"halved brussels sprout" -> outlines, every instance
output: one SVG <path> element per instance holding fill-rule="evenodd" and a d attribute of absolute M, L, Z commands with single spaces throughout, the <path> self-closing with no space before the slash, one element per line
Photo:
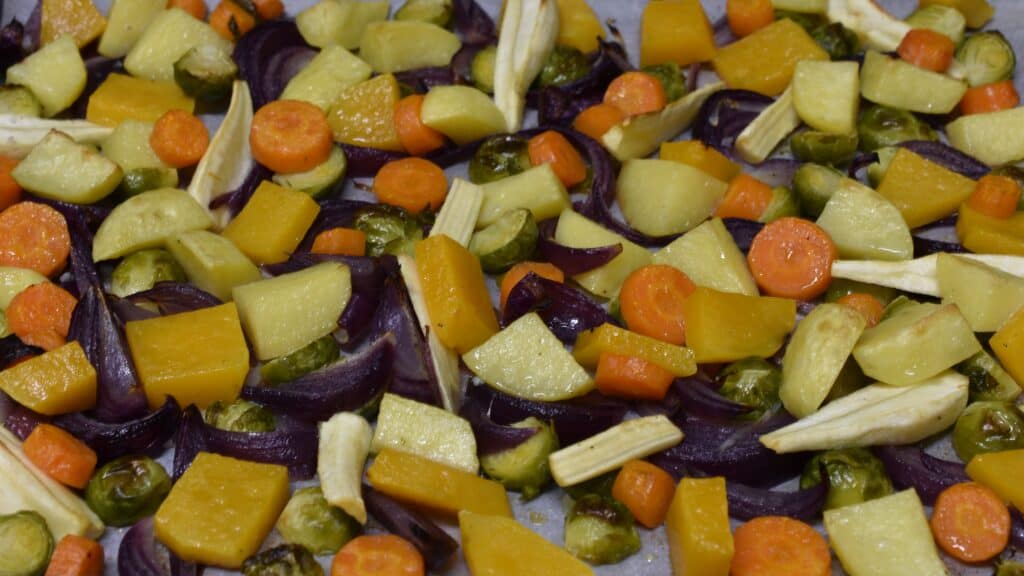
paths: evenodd
<path fill-rule="evenodd" d="M 536 497 L 551 479 L 548 456 L 558 449 L 558 442 L 552 426 L 533 417 L 531 417 L 511 425 L 517 428 L 532 428 L 538 430 L 536 434 L 525 442 L 509 450 L 480 456 L 480 464 L 486 475 L 502 483 L 507 489 L 520 492 L 523 500 L 530 500 Z"/>
<path fill-rule="evenodd" d="M 86 488 L 85 499 L 90 508 L 108 525 L 121 527 L 130 525 L 144 518 L 154 514 L 171 489 L 171 481 L 162 465 L 151 458 L 140 455 L 128 455 L 109 462 L 95 471 Z"/>
<path fill-rule="evenodd" d="M 933 4 L 919 8 L 906 19 L 906 23 L 916 29 L 927 29 L 938 32 L 947 36 L 956 44 L 960 44 L 964 39 L 966 20 L 963 14 L 954 7 L 940 4 Z"/>
<path fill-rule="evenodd" d="M 820 26 L 811 31 L 811 35 L 821 48 L 827 52 L 832 60 L 850 59 L 860 51 L 860 42 L 856 33 L 845 27 L 840 23 L 837 22 Z"/>
<path fill-rule="evenodd" d="M 419 215 L 413 215 L 400 208 L 384 204 L 377 204 L 360 209 L 353 220 L 353 227 L 363 232 L 366 236 L 366 256 L 377 257 L 384 254 L 401 255 L 413 255 L 415 244 L 422 239 L 424 226 L 431 223 L 433 216 L 426 212 Z"/>
<path fill-rule="evenodd" d="M 859 146 L 862 151 L 871 152 L 883 147 L 894 146 L 906 141 L 917 140 L 938 140 L 938 136 L 932 128 L 909 111 L 891 108 L 879 105 L 875 105 L 868 108 L 861 113 L 858 121 L 857 128 L 859 139 Z"/>
<path fill-rule="evenodd" d="M 673 102 L 685 96 L 687 92 L 686 79 L 685 74 L 678 64 L 674 62 L 667 62 L 656 65 L 649 65 L 642 68 L 641 71 L 657 78 L 660 82 L 663 88 L 668 102 Z"/>
<path fill-rule="evenodd" d="M 493 44 L 482 49 L 475 54 L 471 63 L 470 72 L 471 79 L 474 85 L 480 90 L 488 94 L 494 94 L 494 81 L 495 67 L 497 48 Z"/>
<path fill-rule="evenodd" d="M 550 52 L 545 63 L 538 76 L 536 82 L 539 87 L 554 86 L 562 86 L 584 77 L 590 70 L 591 65 L 586 55 L 579 50 L 570 46 L 556 45 L 554 49 Z"/>
<path fill-rule="evenodd" d="M 175 169 L 167 167 L 141 167 L 125 171 L 121 182 L 118 187 L 118 191 L 124 196 L 129 198 L 147 191 L 163 188 L 175 188 L 178 183 L 178 175 Z"/>
<path fill-rule="evenodd" d="M 755 420 L 779 403 L 779 389 L 781 385 L 781 370 L 773 364 L 761 358 L 751 357 L 734 362 L 721 371 L 718 377 L 721 383 L 718 393 L 730 401 L 752 408 L 752 410 L 745 418 Z"/>
<path fill-rule="evenodd" d="M 312 342 L 304 347 L 289 354 L 274 359 L 264 364 L 260 370 L 261 377 L 267 384 L 276 385 L 289 382 L 318 369 L 333 363 L 340 357 L 340 351 L 338 343 L 330 334 Z"/>
<path fill-rule="evenodd" d="M 215 102 L 222 100 L 231 94 L 232 84 L 238 73 L 238 68 L 229 52 L 217 45 L 209 44 L 201 44 L 187 51 L 174 65 L 174 73 L 175 81 L 185 93 L 200 101 Z"/>
<path fill-rule="evenodd" d="M 856 504 L 882 497 L 892 493 L 893 487 L 883 463 L 868 450 L 863 448 L 850 448 L 827 451 L 819 453 L 806 464 L 799 484 L 803 490 L 819 484 L 824 476 L 828 480 L 829 485 L 824 508 L 831 509 Z"/>
<path fill-rule="evenodd" d="M 242 575 L 247 576 L 323 576 L 323 570 L 311 552 L 300 545 L 284 544 L 263 551 L 245 560 L 242 566 Z"/>
<path fill-rule="evenodd" d="M 163 249 L 146 249 L 131 254 L 123 259 L 115 268 L 111 277 L 111 293 L 121 298 L 150 289 L 159 281 L 185 282 L 187 278 L 183 269 L 170 253 Z"/>
<path fill-rule="evenodd" d="M 970 404 L 958 418 L 952 434 L 953 447 L 962 461 L 968 462 L 975 456 L 980 454 L 1024 448 L 1024 417 L 1017 406 L 1011 402 L 989 401 L 981 401 Z"/>
<path fill-rule="evenodd" d="M 848 164 L 853 158 L 857 151 L 858 143 L 858 137 L 857 133 L 843 134 L 835 134 L 817 131 L 807 130 L 793 135 L 790 140 L 790 146 L 794 157 L 802 161 L 835 166 Z"/>
<path fill-rule="evenodd" d="M 578 558 L 593 564 L 612 564 L 620 562 L 640 549 L 641 545 L 639 535 L 633 516 L 625 506 L 612 498 L 591 494 L 576 500 L 565 519 L 564 538 L 566 550 Z"/>
<path fill-rule="evenodd" d="M 967 360 L 956 366 L 956 370 L 969 378 L 971 401 L 1002 401 L 1011 402 L 1017 399 L 1021 392 L 1019 385 L 987 351 L 982 350 Z"/>
<path fill-rule="evenodd" d="M 425 22 L 447 28 L 452 21 L 453 11 L 453 5 L 452 0 L 407 0 L 394 14 L 394 20 L 409 20 Z"/>
<path fill-rule="evenodd" d="M 47 567 L 54 549 L 53 539 L 44 518 L 36 512 L 27 510 L 8 515 L 0 516 L 0 575 L 9 576 L 42 576 Z"/>
<path fill-rule="evenodd" d="M 794 175 L 792 184 L 794 191 L 799 199 L 801 209 L 810 217 L 816 218 L 820 215 L 828 201 L 837 189 L 845 175 L 834 168 L 813 163 L 803 163 Z"/>
<path fill-rule="evenodd" d="M 527 209 L 515 209 L 504 214 L 497 221 L 474 234 L 470 241 L 469 250 L 479 257 L 482 269 L 489 273 L 501 273 L 517 263 L 530 258 L 536 248 L 539 232 L 532 213 Z"/>
<path fill-rule="evenodd" d="M 208 406 L 204 413 L 205 421 L 210 425 L 223 430 L 235 432 L 270 432 L 275 430 L 276 426 L 274 414 L 265 407 L 243 399 L 238 399 L 229 403 L 217 401 Z"/>
<path fill-rule="evenodd" d="M 975 33 L 967 37 L 957 50 L 955 54 L 955 60 L 963 69 L 968 84 L 973 87 L 994 83 L 1012 78 L 1016 64 L 1015 54 L 1012 46 L 1000 32 L 995 30 Z"/>
<path fill-rule="evenodd" d="M 472 182 L 480 184 L 494 181 L 523 172 L 532 167 L 529 157 L 528 148 L 528 141 L 523 137 L 515 135 L 499 135 L 487 139 L 478 149 L 469 163 L 469 177 Z"/>
<path fill-rule="evenodd" d="M 360 523 L 338 508 L 330 505 L 326 500 L 319 485 L 296 490 L 282 512 L 276 524 L 277 530 L 287 542 L 299 545 L 318 555 L 329 554 L 336 552 L 349 541 L 361 533 L 362 529 Z"/>

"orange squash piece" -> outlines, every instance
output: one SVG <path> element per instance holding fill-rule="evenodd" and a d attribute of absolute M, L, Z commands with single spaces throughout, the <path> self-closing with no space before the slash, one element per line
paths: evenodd
<path fill-rule="evenodd" d="M 780 94 L 789 86 L 797 63 L 803 60 L 828 60 L 829 56 L 803 28 L 788 18 L 775 22 L 734 43 L 719 49 L 712 60 L 715 70 L 730 88 L 750 90 L 774 97 Z"/>

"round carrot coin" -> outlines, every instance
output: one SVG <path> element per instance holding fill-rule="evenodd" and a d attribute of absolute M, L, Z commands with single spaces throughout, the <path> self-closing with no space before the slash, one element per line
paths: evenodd
<path fill-rule="evenodd" d="M 71 249 L 71 242 L 66 220 L 57 210 L 43 204 L 28 202 L 19 202 L 0 213 L 0 265 L 32 269 L 48 277 L 53 277 L 64 268 Z"/>
<path fill-rule="evenodd" d="M 1011 521 L 1008 508 L 992 490 L 978 483 L 968 482 L 953 485 L 938 495 L 931 520 L 932 531 L 936 541 L 945 552 L 956 559 L 970 563 L 987 561 L 1001 553 L 1008 543 Z"/>
<path fill-rule="evenodd" d="M 254 116 L 250 133 L 250 144 L 256 161 L 277 173 L 294 173 L 308 171 L 327 160 L 333 145 L 332 134 L 324 113 L 320 108 L 308 102 L 293 100 L 279 100 L 267 104 L 258 110 Z"/>
<path fill-rule="evenodd" d="M 402 208 L 412 213 L 419 213 L 425 210 L 436 211 L 441 207 L 447 195 L 448 183 L 445 173 L 439 166 L 427 160 L 415 156 L 388 162 L 378 172 L 374 179 L 373 186 L 374 192 L 380 202 Z"/>
<path fill-rule="evenodd" d="M 778 516 L 767 516 L 753 519 L 739 527 L 734 534 L 734 551 L 730 572 L 730 576 L 827 576 L 831 574 L 831 554 L 825 539 L 809 525 L 791 518 Z"/>
<path fill-rule="evenodd" d="M 825 292 L 831 280 L 831 266 L 837 255 L 837 249 L 827 232 L 813 222 L 795 217 L 783 217 L 768 224 L 755 236 L 748 253 L 748 264 L 759 287 L 768 295 L 801 300 L 810 300 Z"/>

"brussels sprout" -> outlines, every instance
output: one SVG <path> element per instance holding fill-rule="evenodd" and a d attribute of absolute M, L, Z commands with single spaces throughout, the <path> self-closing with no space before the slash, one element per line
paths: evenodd
<path fill-rule="evenodd" d="M 539 235 L 538 227 L 530 210 L 524 208 L 507 212 L 491 225 L 477 232 L 472 236 L 469 246 L 470 251 L 479 257 L 482 269 L 489 273 L 503 272 L 515 264 L 529 258 L 535 250 Z"/>
<path fill-rule="evenodd" d="M 828 201 L 839 186 L 844 177 L 843 173 L 833 168 L 813 163 L 803 163 L 794 175 L 792 185 L 794 191 L 799 199 L 801 208 L 808 216 L 816 218 L 820 215 Z"/>
<path fill-rule="evenodd" d="M 639 535 L 633 516 L 625 506 L 612 498 L 591 494 L 576 500 L 566 517 L 564 532 L 565 549 L 576 557 L 593 564 L 612 564 L 620 562 L 640 549 L 641 545 Z"/>
<path fill-rule="evenodd" d="M 807 489 L 817 485 L 822 481 L 823 474 L 827 477 L 829 485 L 824 508 L 831 509 L 856 504 L 882 497 L 892 493 L 893 487 L 883 463 L 868 450 L 863 448 L 847 448 L 818 453 L 806 465 L 800 480 L 800 488 Z"/>
<path fill-rule="evenodd" d="M 949 37 L 955 44 L 959 44 L 963 41 L 966 27 L 966 20 L 962 12 L 951 6 L 936 4 L 922 6 L 909 16 L 906 21 L 912 28 L 933 30 Z"/>
<path fill-rule="evenodd" d="M 576 48 L 557 44 L 554 49 L 550 52 L 544 65 L 537 77 L 536 83 L 538 87 L 555 86 L 562 86 L 584 77 L 590 70 L 591 65 L 586 55 Z"/>
<path fill-rule="evenodd" d="M 568 495 L 576 501 L 588 495 L 596 495 L 610 498 L 614 483 L 617 477 L 618 471 L 613 471 L 574 485 L 562 488 Z"/>
<path fill-rule="evenodd" d="M 274 415 L 270 410 L 260 405 L 241 399 L 236 400 L 226 404 L 220 401 L 216 401 L 207 407 L 204 414 L 206 422 L 210 425 L 223 430 L 235 432 L 270 432 L 275 430 L 276 426 Z"/>
<path fill-rule="evenodd" d="M 359 210 L 353 221 L 353 227 L 363 232 L 366 236 L 366 256 L 378 257 L 384 254 L 401 255 L 412 255 L 416 243 L 423 238 L 423 227 L 433 221 L 429 214 L 413 215 L 400 208 L 384 204 L 376 204 Z"/>
<path fill-rule="evenodd" d="M 245 560 L 242 566 L 242 575 L 247 576 L 323 576 L 323 570 L 310 551 L 299 545 L 283 544 L 263 551 Z"/>
<path fill-rule="evenodd" d="M 793 135 L 790 140 L 791 151 L 796 159 L 803 161 L 836 166 L 848 164 L 853 158 L 857 151 L 858 137 L 856 133 L 846 134 L 833 134 L 824 132 L 807 130 Z"/>
<path fill-rule="evenodd" d="M 174 77 L 176 82 L 185 93 L 201 101 L 212 103 L 220 101 L 231 95 L 232 85 L 239 72 L 230 52 L 215 44 L 201 44 L 189 50 L 178 60 L 174 63 Z"/>
<path fill-rule="evenodd" d="M 336 340 L 331 335 L 327 335 L 289 354 L 274 359 L 264 364 L 260 370 L 261 378 L 268 384 L 277 385 L 291 381 L 337 361 L 340 355 L 339 346 Z"/>
<path fill-rule="evenodd" d="M 965 462 L 969 462 L 974 456 L 979 454 L 1024 448 L 1024 417 L 1017 406 L 1011 402 L 989 401 L 979 401 L 971 404 L 963 411 L 957 420 L 952 436 L 953 446 L 958 456 Z"/>
<path fill-rule="evenodd" d="M 112 274 L 110 292 L 119 297 L 126 297 L 150 289 L 158 282 L 164 281 L 185 282 L 187 278 L 181 266 L 168 251 L 161 249 L 146 249 L 131 254 L 123 259 L 115 268 Z"/>
<path fill-rule="evenodd" d="M 661 84 L 665 92 L 668 102 L 673 102 L 685 96 L 687 92 L 686 79 L 685 74 L 676 62 L 669 62 L 656 65 L 649 65 L 642 68 L 641 71 L 657 78 Z"/>
<path fill-rule="evenodd" d="M 8 515 L 0 516 L 0 548 L 3 552 L 0 556 L 0 575 L 9 576 L 42 576 L 47 567 L 54 548 L 53 539 L 44 518 L 36 512 L 27 510 Z"/>
<path fill-rule="evenodd" d="M 760 222 L 767 223 L 783 217 L 792 216 L 798 216 L 800 213 L 800 204 L 795 193 L 787 187 L 777 187 L 772 190 L 772 197 L 768 205 L 766 206 L 759 219 Z"/>
<path fill-rule="evenodd" d="M 719 375 L 721 383 L 719 394 L 733 402 L 751 407 L 752 411 L 745 417 L 751 419 L 758 419 L 767 411 L 779 403 L 779 388 L 781 384 L 781 372 L 778 367 L 761 358 L 751 357 L 734 362 L 725 368 Z"/>
<path fill-rule="evenodd" d="M 905 141 L 918 140 L 939 140 L 933 129 L 909 111 L 890 108 L 879 105 L 875 105 L 864 110 L 860 115 L 857 126 L 859 141 L 859 146 L 862 151 L 871 152 L 886 146 L 895 146 Z"/>
<path fill-rule="evenodd" d="M 877 299 L 884 307 L 897 298 L 898 292 L 896 289 L 852 280 L 835 278 L 830 285 L 825 297 L 827 302 L 835 302 L 847 295 L 857 293 L 862 293 L 869 294 Z"/>
<path fill-rule="evenodd" d="M 470 180 L 475 183 L 485 183 L 494 181 L 523 172 L 532 167 L 529 157 L 528 148 L 528 141 L 523 137 L 515 135 L 500 135 L 489 138 L 478 149 L 471 160 L 468 168 Z"/>
<path fill-rule="evenodd" d="M 539 495 L 543 488 L 551 479 L 548 456 L 558 448 L 558 441 L 551 425 L 532 417 L 511 425 L 517 428 L 530 428 L 537 429 L 537 433 L 527 441 L 512 449 L 480 456 L 480 464 L 487 476 L 502 483 L 507 489 L 520 492 L 523 500 L 530 500 Z"/>
<path fill-rule="evenodd" d="M 358 521 L 349 516 L 339 508 L 330 505 L 326 500 L 319 485 L 297 490 L 288 502 L 277 521 L 276 528 L 286 542 L 302 546 L 317 555 L 334 553 L 360 533 L 362 528 Z"/>
<path fill-rule="evenodd" d="M 163 188 L 175 188 L 178 184 L 179 178 L 176 170 L 168 167 L 141 167 L 125 171 L 118 188 L 119 193 L 127 198 L 152 190 Z"/>
<path fill-rule="evenodd" d="M 867 172 L 868 181 L 871 186 L 877 188 L 883 179 L 892 160 L 900 148 L 892 145 L 875 150 L 875 152 L 878 156 L 879 160 L 868 165 Z"/>
<path fill-rule="evenodd" d="M 1024 576 L 1024 563 L 1020 562 L 1006 560 L 1008 561 L 1004 561 L 998 562 L 994 576 Z"/>
<path fill-rule="evenodd" d="M 988 352 L 983 350 L 956 366 L 956 370 L 969 378 L 970 401 L 1014 401 L 1020 394 L 1021 390 L 1019 386 L 1014 380 Z"/>
<path fill-rule="evenodd" d="M 1015 69 L 1016 61 L 1013 47 L 1000 32 L 995 30 L 975 33 L 967 37 L 957 50 L 955 54 L 955 60 L 962 68 L 968 84 L 973 87 L 994 83 L 1012 78 Z"/>
<path fill-rule="evenodd" d="M 860 44 L 859 39 L 855 32 L 845 27 L 837 22 L 817 27 L 809 33 L 824 51 L 827 52 L 832 60 L 850 59 L 860 51 Z"/>
<path fill-rule="evenodd" d="M 95 472 L 86 487 L 85 498 L 88 505 L 107 525 L 118 526 L 127 526 L 153 514 L 170 491 L 171 481 L 162 465 L 147 456 L 129 455 L 114 460 L 104 465 Z"/>
<path fill-rule="evenodd" d="M 484 48 L 475 54 L 471 63 L 470 74 L 473 84 L 480 90 L 488 94 L 494 94 L 494 81 L 495 67 L 497 48 L 493 44 Z"/>
<path fill-rule="evenodd" d="M 394 14 L 394 20 L 409 20 L 425 22 L 447 28 L 452 21 L 453 11 L 453 5 L 452 0 L 407 0 Z"/>

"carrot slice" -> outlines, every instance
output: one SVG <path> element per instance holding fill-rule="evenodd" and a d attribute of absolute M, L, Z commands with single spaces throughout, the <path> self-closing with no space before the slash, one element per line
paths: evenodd
<path fill-rule="evenodd" d="M 180 8 L 191 15 L 198 20 L 205 21 L 207 10 L 206 4 L 204 0 L 169 0 L 167 4 L 167 9 Z"/>
<path fill-rule="evenodd" d="M 104 552 L 102 547 L 98 542 L 78 535 L 68 534 L 57 543 L 46 572 L 44 576 L 102 576 L 104 567 Z"/>
<path fill-rule="evenodd" d="M 45 350 L 52 350 L 65 344 L 74 309 L 77 305 L 77 298 L 56 284 L 40 283 L 29 287 L 17 294 L 11 301 L 6 312 L 9 330 L 27 344 L 37 346 Z"/>
<path fill-rule="evenodd" d="M 18 159 L 2 156 L 0 156 L 0 212 L 17 203 L 21 200 L 22 190 L 21 186 L 15 181 L 12 175 L 13 170 L 19 163 Z"/>
<path fill-rule="evenodd" d="M 600 103 L 583 110 L 575 119 L 573 123 L 573 128 L 595 140 L 600 141 L 603 135 L 610 129 L 624 120 L 626 116 L 619 108 L 610 104 Z"/>
<path fill-rule="evenodd" d="M 357 256 L 364 256 L 366 247 L 366 234 L 359 230 L 339 227 L 323 231 L 316 236 L 311 249 L 311 253 Z"/>
<path fill-rule="evenodd" d="M 279 18 L 284 13 L 284 6 L 281 0 L 251 0 L 260 19 L 265 20 L 271 20 Z"/>
<path fill-rule="evenodd" d="M 446 141 L 443 134 L 423 124 L 421 120 L 421 110 L 425 96 L 420 94 L 414 94 L 401 99 L 396 106 L 394 117 L 395 126 L 402 146 L 409 153 L 416 156 L 421 156 L 442 147 Z"/>
<path fill-rule="evenodd" d="M 851 293 L 838 299 L 837 303 L 851 307 L 862 315 L 865 319 L 867 328 L 877 325 L 880 321 L 884 311 L 884 306 L 878 299 L 871 295 L 866 293 Z"/>
<path fill-rule="evenodd" d="M 570 188 L 583 182 L 587 176 L 587 169 L 583 158 L 573 145 L 563 136 L 557 132 L 549 130 L 531 138 L 528 144 L 528 152 L 532 166 L 538 166 L 545 163 L 549 164 L 564 186 Z"/>
<path fill-rule="evenodd" d="M 308 171 L 327 160 L 331 152 L 333 144 L 331 130 L 323 111 L 311 103 L 295 100 L 278 100 L 262 106 L 254 115 L 250 135 L 250 141 L 253 157 L 261 164 L 278 173 L 294 173 Z"/>
<path fill-rule="evenodd" d="M 373 186 L 374 192 L 380 202 L 400 207 L 415 214 L 428 210 L 435 211 L 439 209 L 447 196 L 448 182 L 444 171 L 434 163 L 418 157 L 411 157 L 389 162 L 380 169 L 374 179 Z"/>
<path fill-rule="evenodd" d="M 61 213 L 50 207 L 39 203 L 19 202 L 0 213 L 0 265 L 32 269 L 48 277 L 52 277 L 64 269 L 71 247 L 71 241 L 66 221 Z"/>
<path fill-rule="evenodd" d="M 334 558 L 331 569 L 331 576 L 423 576 L 425 572 L 424 561 L 419 551 L 405 539 L 392 534 L 358 536 L 341 548 Z"/>
<path fill-rule="evenodd" d="M 543 262 L 524 261 L 516 264 L 509 269 L 505 274 L 502 279 L 500 287 L 500 304 L 502 309 L 505 309 L 505 304 L 509 295 L 515 286 L 517 284 L 531 272 L 539 276 L 558 283 L 564 283 L 564 274 L 559 268 L 552 264 Z"/>
<path fill-rule="evenodd" d="M 931 528 L 936 541 L 945 552 L 956 559 L 970 563 L 987 561 L 1001 553 L 1008 543 L 1011 521 L 1008 508 L 994 491 L 978 483 L 968 482 L 952 485 L 938 495 L 931 520 Z"/>
<path fill-rule="evenodd" d="M 667 105 L 667 97 L 661 82 L 652 75 L 641 72 L 631 71 L 621 75 L 610 83 L 604 95 L 604 103 L 612 105 L 616 107 L 627 116 L 631 116 L 660 111 Z"/>
<path fill-rule="evenodd" d="M 803 300 L 810 300 L 824 293 L 831 281 L 831 266 L 837 255 L 836 247 L 827 232 L 810 221 L 794 217 L 784 217 L 767 224 L 755 237 L 748 253 L 748 263 L 758 285 L 767 295 Z"/>
<path fill-rule="evenodd" d="M 955 45 L 951 39 L 943 34 L 926 28 L 916 28 L 906 33 L 898 48 L 897 52 L 902 59 L 918 67 L 937 72 L 943 72 L 947 70 L 952 62 L 955 50 Z"/>
<path fill-rule="evenodd" d="M 91 448 L 67 432 L 53 425 L 42 423 L 35 427 L 23 443 L 24 454 L 38 467 L 55 480 L 72 487 L 82 489 L 88 484 L 97 463 L 97 455 Z"/>
<path fill-rule="evenodd" d="M 626 506 L 640 524 L 651 530 L 659 526 L 664 522 L 675 491 L 675 482 L 671 475 L 657 466 L 642 460 L 631 460 L 624 465 L 617 475 L 612 488 L 612 496 Z"/>
<path fill-rule="evenodd" d="M 232 42 L 236 41 L 255 27 L 256 21 L 253 15 L 231 0 L 222 0 L 210 15 L 209 24 L 220 36 Z"/>
<path fill-rule="evenodd" d="M 664 265 L 647 265 L 632 272 L 623 283 L 619 294 L 620 311 L 629 329 L 635 332 L 676 345 L 683 345 L 685 341 L 685 319 L 683 311 L 683 302 L 696 288 L 695 284 L 682 272 L 672 266 Z"/>
<path fill-rule="evenodd" d="M 968 205 L 979 212 L 993 218 L 1003 219 L 1008 218 L 1016 213 L 1022 191 L 1019 183 L 1015 180 L 1005 176 L 988 174 L 979 179 L 974 190 L 968 200 Z"/>
<path fill-rule="evenodd" d="M 828 546 L 823 537 L 809 525 L 791 518 L 778 516 L 768 516 L 753 519 L 739 527 L 734 534 L 734 553 L 730 572 L 730 576 L 827 576 L 831 574 L 831 555 Z"/>
<path fill-rule="evenodd" d="M 757 221 L 771 202 L 773 194 L 770 186 L 754 177 L 746 174 L 740 174 L 730 181 L 725 197 L 716 209 L 715 216 L 723 218 L 740 218 L 748 220 Z"/>
<path fill-rule="evenodd" d="M 1007 80 L 990 84 L 969 88 L 964 95 L 959 105 L 961 113 L 965 115 L 993 112 L 1014 108 L 1020 103 L 1020 99 L 1012 80 Z"/>
<path fill-rule="evenodd" d="M 183 110 L 174 109 L 167 112 L 160 117 L 155 124 L 149 140 L 150 145 L 159 158 L 165 163 L 174 168 L 183 168 L 198 164 L 208 148 L 210 141 L 208 130 L 204 123 L 197 117 Z"/>
<path fill-rule="evenodd" d="M 598 391 L 607 396 L 660 401 L 664 398 L 675 377 L 673 373 L 657 365 L 642 358 L 606 352 L 602 352 L 599 357 L 594 380 Z"/>
<path fill-rule="evenodd" d="M 772 23 L 775 16 L 774 9 L 770 0 L 726 0 L 726 15 L 729 28 L 737 37 L 744 37 Z"/>

